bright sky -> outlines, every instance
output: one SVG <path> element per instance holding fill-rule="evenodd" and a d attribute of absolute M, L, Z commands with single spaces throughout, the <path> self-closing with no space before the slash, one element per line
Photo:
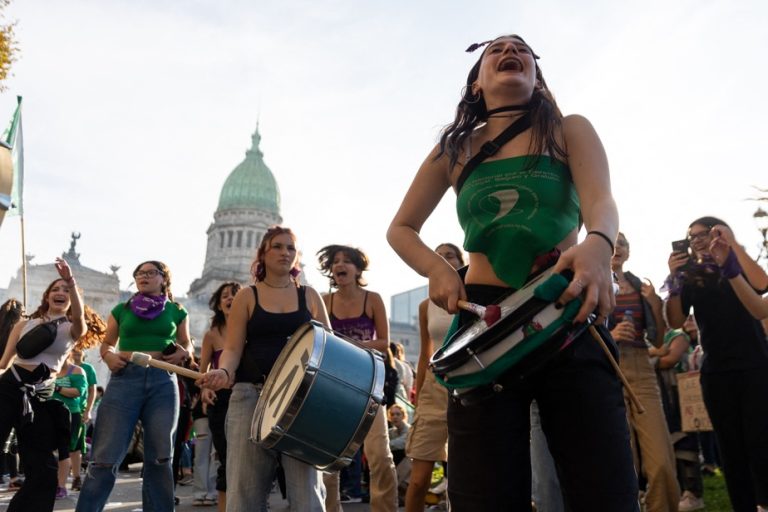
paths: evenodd
<path fill-rule="evenodd" d="M 468 44 L 506 33 L 521 33 L 540 56 L 543 73 L 563 112 L 584 114 L 595 126 L 607 150 L 622 224 L 634 251 L 626 268 L 662 283 L 671 241 L 682 238 L 689 222 L 705 213 L 722 217 L 732 225 L 740 242 L 756 255 L 760 237 L 752 222 L 754 185 L 768 187 L 768 176 L 758 159 L 766 133 L 768 74 L 764 65 L 768 39 L 768 2 L 748 1 L 482 1 L 359 2 L 354 0 L 273 2 L 246 0 L 113 0 L 13 1 L 6 13 L 16 26 L 21 55 L 0 98 L 0 125 L 11 119 L 17 93 L 24 98 L 26 244 L 36 263 L 47 263 L 69 247 L 70 231 L 82 232 L 78 247 L 83 265 L 104 271 L 117 263 L 123 289 L 130 283 L 130 270 L 143 259 L 163 259 L 174 272 L 174 290 L 181 295 L 202 271 L 208 229 L 226 176 L 243 158 L 259 118 L 265 159 L 281 186 L 283 219 L 298 234 L 310 282 L 322 291 L 327 285 L 315 270 L 314 252 L 330 242 L 358 245 L 371 256 L 370 287 L 386 297 L 426 282 L 402 263 L 385 242 L 385 231 L 418 166 L 436 141 L 440 128 L 451 120 L 466 74 L 478 56 L 463 53 Z M 19 218 L 8 216 L 0 228 L 0 287 L 6 287 L 20 264 Z M 445 241 L 462 243 L 450 192 L 422 232 L 429 246 Z"/>

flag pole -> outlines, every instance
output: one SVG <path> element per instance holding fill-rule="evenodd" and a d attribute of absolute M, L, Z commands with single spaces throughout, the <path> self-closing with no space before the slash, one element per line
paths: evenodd
<path fill-rule="evenodd" d="M 21 245 L 22 259 L 22 279 L 23 297 L 23 301 L 25 312 L 27 309 L 27 263 L 25 245 L 25 237 L 24 218 L 23 213 L 20 217 Z"/>

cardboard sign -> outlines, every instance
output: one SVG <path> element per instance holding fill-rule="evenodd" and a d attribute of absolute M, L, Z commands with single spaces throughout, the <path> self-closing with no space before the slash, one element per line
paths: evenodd
<path fill-rule="evenodd" d="M 682 431 L 687 432 L 712 431 L 713 428 L 705 406 L 703 401 L 700 380 L 700 373 L 697 371 L 677 374 L 678 388 L 682 427 Z"/>

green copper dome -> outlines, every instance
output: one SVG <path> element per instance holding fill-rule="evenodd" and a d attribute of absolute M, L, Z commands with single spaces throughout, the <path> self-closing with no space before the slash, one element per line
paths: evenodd
<path fill-rule="evenodd" d="M 274 176 L 263 160 L 263 154 L 259 148 L 261 138 L 257 127 L 252 137 L 252 147 L 246 153 L 246 158 L 229 175 L 222 188 L 218 206 L 218 210 L 239 209 L 259 209 L 279 214 L 280 208 L 280 196 L 279 189 Z"/>

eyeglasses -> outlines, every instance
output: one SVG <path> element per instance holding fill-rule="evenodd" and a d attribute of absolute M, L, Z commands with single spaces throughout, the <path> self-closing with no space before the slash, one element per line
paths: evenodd
<path fill-rule="evenodd" d="M 149 269 L 151 270 L 142 271 L 138 271 L 132 275 L 135 278 L 146 277 L 151 278 L 156 276 L 159 275 L 163 276 L 165 274 L 161 271 L 156 269 Z"/>
<path fill-rule="evenodd" d="M 710 229 L 696 233 L 690 233 L 687 238 L 690 242 L 697 241 L 697 240 L 701 241 L 705 241 L 708 237 L 710 233 Z"/>

